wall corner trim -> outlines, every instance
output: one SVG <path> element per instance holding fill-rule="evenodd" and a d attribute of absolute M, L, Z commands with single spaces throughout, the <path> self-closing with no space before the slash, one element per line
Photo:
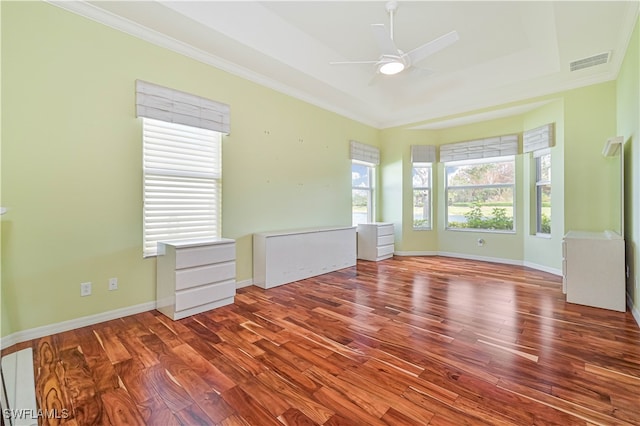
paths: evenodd
<path fill-rule="evenodd" d="M 627 305 L 639 327 L 640 327 L 640 311 L 634 304 L 630 294 L 628 292 L 627 294 Z"/>
<path fill-rule="evenodd" d="M 246 279 L 248 280 L 236 281 L 236 289 L 238 289 L 246 287 L 253 285 L 253 279 Z"/>

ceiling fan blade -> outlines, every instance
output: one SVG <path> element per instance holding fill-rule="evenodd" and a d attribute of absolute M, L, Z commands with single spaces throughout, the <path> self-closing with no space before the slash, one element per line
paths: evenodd
<path fill-rule="evenodd" d="M 436 72 L 434 70 L 413 66 L 411 66 L 408 70 L 408 74 L 414 77 L 418 78 L 427 77 L 432 75 Z"/>
<path fill-rule="evenodd" d="M 371 61 L 339 61 L 329 62 L 330 65 L 339 65 L 358 64 L 375 64 L 379 62 L 378 60 L 373 60 Z"/>
<path fill-rule="evenodd" d="M 406 55 L 411 59 L 411 64 L 415 64 L 421 61 L 431 55 L 456 42 L 459 38 L 458 33 L 454 30 L 427 43 L 410 51 Z"/>
<path fill-rule="evenodd" d="M 395 44 L 393 40 L 385 28 L 384 24 L 371 24 L 372 31 L 375 39 L 377 43 L 382 55 L 391 55 L 396 56 L 399 54 L 398 49 Z"/>

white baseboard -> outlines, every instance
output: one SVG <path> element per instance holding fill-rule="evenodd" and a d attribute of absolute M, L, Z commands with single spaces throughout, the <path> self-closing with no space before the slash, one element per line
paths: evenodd
<path fill-rule="evenodd" d="M 253 285 L 253 279 L 249 279 L 241 281 L 236 281 L 236 289 L 237 289 L 250 286 Z"/>
<path fill-rule="evenodd" d="M 562 276 L 562 271 L 559 269 L 549 267 L 530 262 L 517 260 L 472 255 L 459 253 L 431 251 L 396 251 L 393 255 L 400 256 L 441 256 L 465 259 L 482 261 L 528 267 L 534 269 L 553 274 L 553 275 Z"/>
<path fill-rule="evenodd" d="M 489 262 L 505 264 L 519 266 L 523 266 L 523 262 L 518 260 L 507 259 L 473 255 L 460 253 L 446 252 L 438 252 L 438 255 L 448 257 L 449 257 Z"/>
<path fill-rule="evenodd" d="M 627 299 L 627 304 L 635 320 L 639 327 L 640 327 L 640 310 L 635 306 L 633 301 L 629 293 L 626 293 Z"/>
<path fill-rule="evenodd" d="M 563 274 L 561 269 L 553 268 L 543 265 L 538 264 L 531 262 L 524 261 L 523 266 L 538 270 L 545 272 L 562 277 L 564 275 Z"/>
<path fill-rule="evenodd" d="M 71 330 L 106 321 L 140 313 L 152 310 L 156 308 L 156 301 L 145 303 L 96 314 L 57 323 L 25 330 L 17 332 L 1 338 L 0 343 L 0 348 L 4 349 L 15 344 L 42 337 Z"/>
<path fill-rule="evenodd" d="M 394 255 L 399 256 L 437 256 L 439 252 L 435 251 L 396 251 L 395 250 Z"/>

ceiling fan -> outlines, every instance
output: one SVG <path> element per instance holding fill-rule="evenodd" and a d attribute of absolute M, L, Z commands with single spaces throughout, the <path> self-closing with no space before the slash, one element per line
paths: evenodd
<path fill-rule="evenodd" d="M 333 65 L 350 64 L 375 64 L 378 73 L 386 75 L 395 75 L 413 66 L 431 55 L 456 42 L 459 38 L 458 33 L 454 30 L 437 38 L 406 53 L 397 48 L 393 39 L 394 29 L 394 14 L 398 7 L 397 1 L 387 1 L 385 7 L 390 17 L 390 31 L 388 34 L 383 24 L 371 24 L 372 32 L 381 52 L 380 56 L 377 60 L 357 61 L 329 62 Z"/>

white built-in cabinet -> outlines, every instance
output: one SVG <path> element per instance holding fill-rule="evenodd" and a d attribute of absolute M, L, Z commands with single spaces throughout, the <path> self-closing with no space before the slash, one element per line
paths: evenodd
<path fill-rule="evenodd" d="M 623 237 L 613 231 L 597 232 L 569 231 L 563 239 L 563 289 L 566 293 L 567 302 L 624 312 L 626 310 L 625 299 L 625 245 Z"/>
<path fill-rule="evenodd" d="M 212 239 L 191 240 L 166 242 L 158 243 L 157 270 L 157 310 L 174 320 L 180 319 L 215 308 L 233 303 L 236 290 L 236 254 L 235 243 L 233 239 L 216 238 Z"/>
<path fill-rule="evenodd" d="M 341 227 L 319 228 L 257 233 L 253 235 L 253 284 L 266 289 L 303 279 L 327 273 L 356 265 L 356 234 L 355 227 L 350 227 Z"/>
<path fill-rule="evenodd" d="M 367 223 L 357 225 L 357 257 L 364 260 L 377 261 L 392 257 L 394 252 L 394 227 L 392 223 L 375 222 L 377 223 Z"/>

